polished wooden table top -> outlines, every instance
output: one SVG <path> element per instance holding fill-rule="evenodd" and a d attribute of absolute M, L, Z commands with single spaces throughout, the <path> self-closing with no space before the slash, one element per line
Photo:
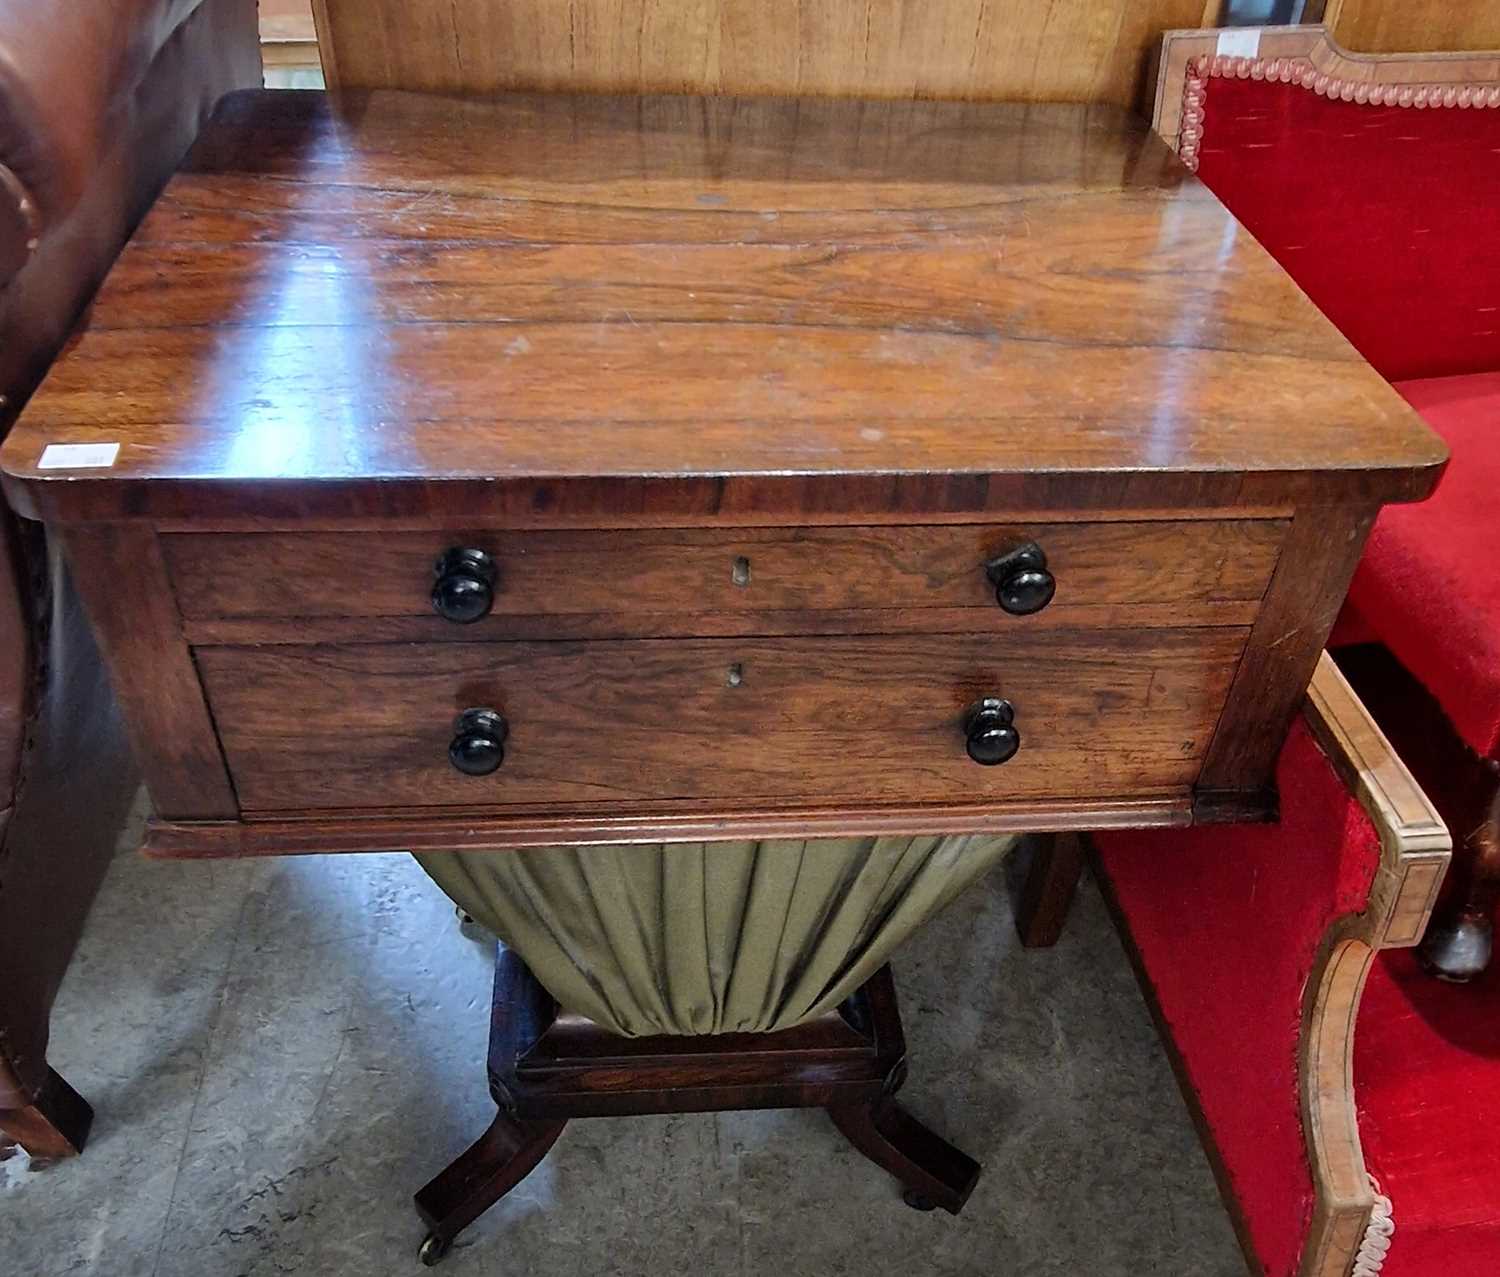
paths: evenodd
<path fill-rule="evenodd" d="M 1159 140 L 1116 108 L 816 100 L 508 96 L 484 102 L 389 92 L 350 96 L 339 111 L 322 94 L 253 91 L 229 99 L 114 269 L 78 342 L 57 364 L 3 449 L 8 493 L 21 512 L 58 521 L 126 518 L 481 515 L 551 522 L 719 517 L 746 521 L 1088 508 L 1255 507 L 1416 499 L 1433 485 L 1444 448 Z M 119 444 L 106 467 L 43 466 L 51 444 Z"/>

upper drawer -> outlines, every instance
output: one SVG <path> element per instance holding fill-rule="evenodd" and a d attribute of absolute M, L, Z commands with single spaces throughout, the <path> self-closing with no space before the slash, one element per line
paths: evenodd
<path fill-rule="evenodd" d="M 1287 525 L 1279 520 L 982 525 L 512 532 L 169 534 L 161 538 L 182 614 L 189 623 L 211 621 L 405 619 L 395 637 L 526 637 L 538 618 L 550 618 L 547 636 L 575 630 L 580 636 L 698 632 L 684 617 L 714 617 L 710 632 L 776 623 L 771 614 L 859 611 L 874 629 L 905 628 L 897 618 L 903 610 L 959 609 L 965 626 L 1019 621 L 1029 625 L 1141 626 L 1250 623 L 1269 579 Z M 434 611 L 435 565 L 445 551 L 460 547 L 483 551 L 494 566 L 492 610 L 476 624 L 446 620 Z M 1051 603 L 1035 614 L 1013 618 L 999 607 L 985 564 L 1029 542 L 1040 545 L 1057 588 Z M 277 639 L 296 642 L 304 633 L 291 630 Z M 306 637 L 348 637 L 310 629 Z"/>

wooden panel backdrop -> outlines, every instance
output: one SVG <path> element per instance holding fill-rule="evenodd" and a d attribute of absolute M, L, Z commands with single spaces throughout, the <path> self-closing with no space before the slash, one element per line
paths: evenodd
<path fill-rule="evenodd" d="M 1220 0 L 817 0 L 453 0 L 452 4 L 400 0 L 314 0 L 329 87 L 391 87 L 474 93 L 516 88 L 979 99 L 1037 101 L 1108 101 L 1127 105 L 1142 102 L 1143 70 L 1163 30 L 1213 23 Z"/>
<path fill-rule="evenodd" d="M 1493 0 L 1328 0 L 1323 21 L 1341 46 L 1355 52 L 1460 51 L 1494 50 L 1500 47 L 1500 4 Z"/>

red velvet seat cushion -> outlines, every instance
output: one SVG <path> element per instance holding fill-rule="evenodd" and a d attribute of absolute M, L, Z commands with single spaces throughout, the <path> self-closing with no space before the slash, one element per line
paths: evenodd
<path fill-rule="evenodd" d="M 1370 106 L 1324 97 L 1300 85 L 1213 77 L 1206 82 L 1198 175 L 1379 372 L 1392 381 L 1500 369 L 1500 108 Z"/>
<path fill-rule="evenodd" d="M 1500 751 L 1500 372 L 1398 383 L 1397 388 L 1447 441 L 1453 457 L 1435 496 L 1422 504 L 1387 507 L 1380 515 L 1349 597 L 1360 618 L 1435 696 L 1470 747 L 1489 755 Z"/>
<path fill-rule="evenodd" d="M 1477 984 L 1459 987 L 1435 982 L 1419 970 L 1409 950 L 1381 954 L 1364 992 L 1355 1041 L 1356 1096 L 1367 1166 L 1393 1201 L 1396 1232 L 1382 1277 L 1436 1277 L 1500 1273 L 1500 966 L 1492 966 Z"/>

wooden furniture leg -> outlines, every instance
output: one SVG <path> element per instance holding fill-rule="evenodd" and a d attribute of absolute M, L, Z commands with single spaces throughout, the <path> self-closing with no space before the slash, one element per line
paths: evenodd
<path fill-rule="evenodd" d="M 1495 911 L 1500 901 L 1500 768 L 1488 761 L 1488 787 L 1480 820 L 1458 828 L 1464 840 L 1454 856 L 1451 871 L 1453 881 L 1452 894 L 1434 917 L 1418 954 L 1425 968 L 1437 978 L 1460 983 L 1474 979 L 1487 968 L 1492 957 Z"/>
<path fill-rule="evenodd" d="M 414 1195 L 417 1208 L 430 1230 L 418 1253 L 424 1265 L 431 1266 L 446 1256 L 456 1236 L 525 1178 L 545 1156 L 565 1128 L 566 1120 L 520 1120 L 502 1110 L 485 1133 L 456 1160 Z"/>
<path fill-rule="evenodd" d="M 903 1199 L 916 1210 L 930 1210 L 938 1207 L 957 1215 L 976 1185 L 981 1169 L 978 1163 L 920 1123 L 887 1094 L 872 1104 L 831 1106 L 826 1110 L 836 1126 L 863 1155 L 896 1178 L 904 1186 Z"/>
<path fill-rule="evenodd" d="M 1059 938 L 1083 869 L 1084 851 L 1082 836 L 1074 831 L 1035 836 L 1033 857 L 1021 887 L 1015 911 L 1016 926 L 1023 946 L 1029 948 L 1051 947 Z"/>
<path fill-rule="evenodd" d="M 75 1156 L 83 1150 L 93 1119 L 93 1108 L 59 1074 L 49 1069 L 47 1079 L 33 1103 L 27 1107 L 0 1111 L 0 1136 L 24 1149 L 34 1162 L 47 1163 Z"/>

